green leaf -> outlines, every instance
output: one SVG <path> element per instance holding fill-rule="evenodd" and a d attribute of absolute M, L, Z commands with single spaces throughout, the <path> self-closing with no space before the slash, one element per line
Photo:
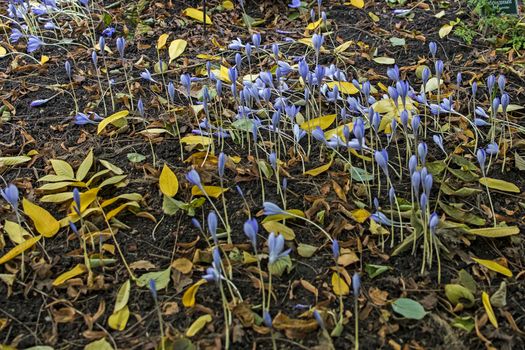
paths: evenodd
<path fill-rule="evenodd" d="M 392 303 L 392 307 L 395 312 L 407 318 L 411 319 L 422 320 L 427 313 L 424 309 L 422 305 L 418 302 L 409 298 L 400 298 Z"/>
<path fill-rule="evenodd" d="M 471 291 L 465 287 L 459 284 L 447 284 L 445 287 L 445 293 L 449 301 L 455 306 L 460 303 L 464 305 L 468 308 L 474 306 L 475 298 Z"/>
<path fill-rule="evenodd" d="M 140 287 L 148 286 L 150 279 L 152 279 L 156 282 L 156 286 L 157 290 L 161 290 L 167 287 L 170 281 L 170 277 L 171 267 L 168 267 L 167 269 L 160 271 L 147 273 L 139 277 L 136 284 Z"/>
<path fill-rule="evenodd" d="M 470 273 L 463 269 L 459 271 L 458 276 L 458 280 L 459 284 L 465 287 L 471 292 L 473 293 L 473 294 L 477 292 L 477 284 L 476 282 Z"/>
<path fill-rule="evenodd" d="M 288 273 L 293 268 L 291 259 L 289 255 L 286 256 L 281 258 L 274 262 L 273 264 L 269 264 L 268 267 L 271 273 L 276 276 L 280 277 L 284 272 L 286 269 Z"/>
<path fill-rule="evenodd" d="M 468 233 L 484 237 L 493 238 L 508 237 L 506 236 L 516 235 L 520 233 L 520 228 L 517 226 L 511 226 L 509 227 L 493 227 L 474 229 L 468 229 Z"/>
<path fill-rule="evenodd" d="M 389 40 L 393 47 L 394 46 L 402 46 L 406 45 L 406 42 L 404 38 L 392 37 Z"/>
<path fill-rule="evenodd" d="M 78 167 L 76 175 L 76 180 L 81 181 L 83 181 L 87 175 L 93 164 L 94 159 L 92 150 L 90 150 L 88 154 L 79 167 Z"/>
<path fill-rule="evenodd" d="M 473 188 L 463 187 L 457 190 L 454 189 L 450 187 L 450 186 L 443 182 L 441 185 L 441 190 L 447 195 L 452 195 L 460 197 L 468 197 L 480 192 L 482 191 L 479 189 Z"/>
<path fill-rule="evenodd" d="M 444 210 L 446 214 L 463 223 L 472 224 L 472 225 L 481 226 L 485 224 L 485 220 L 482 218 L 471 213 L 460 210 L 451 206 L 447 205 L 440 201 L 439 206 Z"/>
<path fill-rule="evenodd" d="M 353 180 L 359 182 L 363 182 L 370 181 L 374 178 L 372 174 L 368 173 L 364 169 L 356 167 L 352 166 L 354 167 L 351 167 L 350 174 Z"/>
<path fill-rule="evenodd" d="M 385 65 L 391 65 L 395 64 L 395 59 L 388 57 L 384 57 L 385 56 L 381 57 L 377 57 L 373 59 L 374 62 Z"/>
<path fill-rule="evenodd" d="M 459 316 L 455 318 L 451 324 L 453 326 L 457 328 L 462 329 L 468 332 L 471 332 L 475 327 L 475 323 L 474 319 L 470 316 L 460 317 Z"/>
<path fill-rule="evenodd" d="M 500 286 L 496 292 L 490 297 L 490 303 L 495 307 L 501 308 L 506 306 L 507 304 L 506 298 L 507 294 L 507 289 L 505 280 L 500 283 Z"/>
<path fill-rule="evenodd" d="M 392 268 L 388 266 L 369 264 L 365 264 L 365 270 L 371 279 L 372 279 L 387 271 L 391 270 Z"/>
<path fill-rule="evenodd" d="M 115 303 L 114 312 L 116 312 L 120 310 L 126 306 L 129 300 L 131 284 L 129 278 L 127 281 L 122 284 L 118 291 Z"/>
<path fill-rule="evenodd" d="M 306 244 L 300 243 L 299 244 L 297 248 L 297 253 L 302 257 L 308 258 L 314 255 L 318 248 L 314 246 Z"/>
<path fill-rule="evenodd" d="M 112 115 L 108 117 L 103 119 L 98 125 L 97 130 L 97 134 L 100 134 L 108 125 L 126 117 L 129 113 L 129 111 L 127 110 L 124 110 L 117 112 Z"/>
<path fill-rule="evenodd" d="M 128 153 L 127 156 L 128 160 L 133 163 L 138 163 L 143 162 L 146 158 L 145 156 L 139 153 Z"/>
<path fill-rule="evenodd" d="M 519 193 L 521 192 L 519 188 L 514 184 L 503 180 L 486 177 L 483 177 L 479 179 L 479 183 L 493 189 L 504 191 L 506 192 Z"/>
<path fill-rule="evenodd" d="M 12 166 L 20 164 L 27 162 L 31 160 L 31 157 L 25 156 L 15 156 L 11 157 L 0 157 L 0 165 L 8 166 Z"/>
<path fill-rule="evenodd" d="M 103 338 L 96 341 L 92 342 L 85 346 L 84 350 L 113 350 L 112 346 L 111 346 L 105 338 Z"/>
<path fill-rule="evenodd" d="M 54 171 L 55 171 L 56 175 L 61 176 L 63 176 L 73 180 L 75 179 L 73 168 L 66 162 L 62 160 L 53 159 L 50 161 Z"/>
<path fill-rule="evenodd" d="M 449 172 L 453 174 L 456 177 L 466 182 L 472 182 L 477 180 L 478 176 L 471 171 L 459 170 L 461 169 L 448 168 Z"/>

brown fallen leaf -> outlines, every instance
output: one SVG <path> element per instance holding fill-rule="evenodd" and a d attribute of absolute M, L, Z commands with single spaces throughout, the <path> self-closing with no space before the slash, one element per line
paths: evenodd
<path fill-rule="evenodd" d="M 273 322 L 273 328 L 284 331 L 287 337 L 293 339 L 300 339 L 304 338 L 307 334 L 317 330 L 318 326 L 317 322 L 313 319 L 307 320 L 293 319 L 280 312 L 274 319 Z"/>

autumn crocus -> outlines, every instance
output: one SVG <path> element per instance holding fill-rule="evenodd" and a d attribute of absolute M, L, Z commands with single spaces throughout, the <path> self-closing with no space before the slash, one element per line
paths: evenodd
<path fill-rule="evenodd" d="M 144 69 L 146 70 L 140 73 L 140 77 L 145 80 L 153 83 L 157 83 L 158 82 L 154 79 L 153 78 L 149 70 L 148 69 Z"/>
<path fill-rule="evenodd" d="M 27 52 L 30 53 L 31 53 L 38 50 L 44 43 L 42 40 L 37 37 L 33 35 L 30 35 L 28 39 L 27 48 Z"/>
<path fill-rule="evenodd" d="M 216 213 L 213 211 L 209 211 L 207 223 L 208 221 L 208 229 L 212 238 L 216 245 L 218 244 L 217 233 L 218 222 Z"/>
<path fill-rule="evenodd" d="M 81 211 L 81 200 L 80 193 L 78 189 L 79 188 L 74 188 L 73 191 L 73 199 L 74 203 L 73 208 L 76 213 L 76 214 L 80 216 L 81 214 L 80 209 Z"/>
<path fill-rule="evenodd" d="M 291 248 L 283 252 L 285 242 L 283 234 L 276 235 L 272 231 L 269 235 L 268 240 L 269 262 L 270 265 L 274 264 L 278 260 L 287 256 L 288 256 L 291 251 Z"/>
<path fill-rule="evenodd" d="M 247 236 L 251 243 L 255 250 L 256 248 L 257 237 L 258 229 L 258 224 L 256 219 L 252 218 L 253 219 L 249 219 L 245 222 L 243 227 L 245 235 Z"/>
<path fill-rule="evenodd" d="M 14 210 L 17 210 L 18 206 L 19 196 L 19 192 L 17 187 L 13 184 L 9 184 L 6 188 L 0 190 L 0 194 L 6 202 L 8 202 Z"/>

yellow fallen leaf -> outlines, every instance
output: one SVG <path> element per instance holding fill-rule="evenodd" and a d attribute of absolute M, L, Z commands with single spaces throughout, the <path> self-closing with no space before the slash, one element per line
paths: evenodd
<path fill-rule="evenodd" d="M 227 1 L 223 1 L 222 6 L 224 9 L 229 10 L 233 10 L 234 8 L 234 4 L 229 0 L 225 0 Z"/>
<path fill-rule="evenodd" d="M 47 238 L 53 237 L 60 229 L 60 223 L 46 210 L 24 198 L 23 199 L 23 211 L 33 222 L 37 231 L 42 235 Z"/>
<path fill-rule="evenodd" d="M 0 46 L 0 58 L 4 57 L 7 53 L 7 50 L 2 46 Z"/>
<path fill-rule="evenodd" d="M 105 128 L 107 126 L 111 123 L 115 122 L 120 119 L 124 118 L 129 114 L 129 110 L 123 110 L 118 112 L 117 112 L 112 115 L 108 117 L 103 119 L 98 125 L 97 130 L 97 134 L 100 134 Z"/>
<path fill-rule="evenodd" d="M 318 28 L 321 24 L 322 22 L 322 18 L 321 18 L 315 22 L 311 23 L 308 24 L 306 28 L 306 30 L 314 30 Z"/>
<path fill-rule="evenodd" d="M 204 196 L 206 192 L 207 195 L 213 198 L 218 198 L 222 195 L 221 194 L 229 190 L 226 188 L 222 188 L 218 186 L 203 186 L 205 193 L 203 193 L 197 186 L 193 186 L 191 191 L 193 196 Z"/>
<path fill-rule="evenodd" d="M 349 293 L 349 287 L 344 280 L 340 278 L 338 274 L 334 272 L 332 276 L 332 280 L 331 280 L 334 293 L 339 296 L 340 295 L 348 295 Z"/>
<path fill-rule="evenodd" d="M 337 54 L 345 51 L 355 42 L 350 40 L 351 41 L 346 41 L 346 42 L 340 45 L 334 49 L 334 53 L 336 53 Z"/>
<path fill-rule="evenodd" d="M 338 137 L 344 138 L 344 136 L 343 131 L 345 126 L 349 126 L 348 127 L 350 131 L 353 129 L 353 124 L 351 121 L 350 123 L 344 124 L 337 127 L 333 129 L 331 129 L 325 132 L 325 138 L 328 140 L 332 138 L 335 135 L 340 136 Z"/>
<path fill-rule="evenodd" d="M 168 53 L 169 51 L 169 63 L 170 63 L 175 59 L 179 57 L 185 50 L 187 46 L 187 41 L 183 39 L 176 39 L 171 42 L 169 48 Z"/>
<path fill-rule="evenodd" d="M 122 284 L 118 291 L 116 299 L 114 308 L 114 312 L 116 312 L 124 308 L 127 304 L 129 299 L 130 293 L 131 283 L 129 279 L 127 281 Z"/>
<path fill-rule="evenodd" d="M 521 232 L 518 226 L 510 226 L 508 227 L 493 227 L 474 229 L 469 229 L 467 233 L 490 238 L 496 238 L 505 237 L 518 234 Z"/>
<path fill-rule="evenodd" d="M 5 263 L 9 261 L 15 257 L 19 255 L 30 248 L 38 242 L 42 237 L 42 235 L 38 235 L 40 236 L 33 237 L 27 240 L 16 246 L 9 251 L 3 256 L 0 259 L 0 265 Z"/>
<path fill-rule="evenodd" d="M 54 286 L 58 286 L 62 284 L 68 280 L 75 277 L 87 272 L 87 267 L 83 264 L 77 264 L 74 268 L 61 274 L 53 281 L 52 285 Z"/>
<path fill-rule="evenodd" d="M 331 81 L 333 82 L 328 82 L 327 85 L 330 89 L 333 89 L 336 84 L 338 88 L 340 93 L 345 94 L 356 94 L 360 91 L 350 82 L 346 82 L 342 81 L 341 82 L 335 81 Z"/>
<path fill-rule="evenodd" d="M 519 193 L 521 192 L 519 188 L 514 184 L 503 180 L 486 177 L 483 177 L 479 179 L 479 183 L 493 189 L 495 189 L 503 191 L 515 193 Z"/>
<path fill-rule="evenodd" d="M 489 320 L 495 328 L 498 328 L 498 323 L 491 304 L 490 301 L 489 295 L 484 291 L 482 293 L 482 301 Z"/>
<path fill-rule="evenodd" d="M 312 131 L 317 128 L 315 127 L 319 127 L 323 130 L 327 129 L 335 120 L 336 118 L 336 114 L 329 114 L 331 115 L 327 115 L 315 118 L 307 121 L 301 124 L 300 127 L 304 130 L 308 131 Z"/>
<path fill-rule="evenodd" d="M 365 209 L 356 209 L 351 211 L 352 218 L 357 222 L 359 223 L 363 223 L 369 218 L 371 214 Z"/>
<path fill-rule="evenodd" d="M 497 272 L 508 277 L 512 277 L 513 275 L 511 271 L 507 268 L 496 262 L 491 260 L 472 258 L 472 260 L 483 266 L 484 266 L 490 270 Z"/>
<path fill-rule="evenodd" d="M 186 332 L 186 336 L 188 337 L 192 337 L 196 335 L 207 323 L 212 321 L 212 319 L 211 315 L 207 314 L 201 316 L 194 321 L 190 326 Z"/>
<path fill-rule="evenodd" d="M 171 267 L 175 269 L 184 274 L 188 274 L 192 270 L 193 266 L 193 264 L 189 259 L 185 258 L 179 258 L 172 262 Z"/>
<path fill-rule="evenodd" d="M 345 5 L 350 5 L 360 9 L 364 8 L 364 0 L 350 0 L 350 1 L 345 3 Z"/>
<path fill-rule="evenodd" d="M 22 226 L 15 222 L 7 220 L 5 220 L 3 230 L 8 233 L 9 238 L 12 242 L 16 244 L 20 244 L 24 242 L 26 239 L 25 237 L 31 237 L 31 236 Z"/>
<path fill-rule="evenodd" d="M 445 24 L 440 28 L 438 33 L 440 38 L 443 38 L 447 36 L 452 30 L 454 26 L 450 24 Z"/>
<path fill-rule="evenodd" d="M 216 56 L 207 54 L 198 54 L 196 57 L 200 59 L 208 60 L 209 61 L 213 61 L 220 60 L 221 58 L 220 56 Z"/>
<path fill-rule="evenodd" d="M 169 33 L 165 33 L 161 35 L 160 35 L 157 42 L 157 49 L 160 50 L 165 47 L 165 46 L 167 42 L 168 36 L 169 38 Z"/>
<path fill-rule="evenodd" d="M 213 141 L 213 139 L 209 137 L 197 135 L 190 135 L 184 137 L 180 140 L 182 144 L 183 143 L 190 145 L 197 145 L 199 144 L 205 146 L 210 145 Z"/>
<path fill-rule="evenodd" d="M 193 8 L 187 8 L 181 13 L 186 16 L 196 20 L 202 23 L 204 23 L 204 13 L 201 11 L 197 9 Z M 205 24 L 207 24 L 211 25 L 212 21 L 210 17 L 206 14 L 205 19 Z"/>
<path fill-rule="evenodd" d="M 268 233 L 274 232 L 276 235 L 281 234 L 282 234 L 286 241 L 287 240 L 294 240 L 295 238 L 295 234 L 293 229 L 277 221 L 268 221 L 261 224 Z"/>
<path fill-rule="evenodd" d="M 124 330 L 127 324 L 129 317 L 130 313 L 129 311 L 129 307 L 126 305 L 121 309 L 113 313 L 108 319 L 108 323 L 109 327 L 115 330 L 121 331 Z"/>
<path fill-rule="evenodd" d="M 184 294 L 182 298 L 182 302 L 185 307 L 192 307 L 195 305 L 196 299 L 195 301 L 197 291 L 202 284 L 206 283 L 206 280 L 202 279 L 201 279 L 187 289 Z"/>
<path fill-rule="evenodd" d="M 159 178 L 159 186 L 162 193 L 167 196 L 172 197 L 176 195 L 178 191 L 179 187 L 179 183 L 177 178 L 174 172 L 165 164 L 164 165 L 162 171 Z"/>
<path fill-rule="evenodd" d="M 44 55 L 42 55 L 40 61 L 40 65 L 43 65 L 48 62 L 50 58 L 48 56 Z"/>
<path fill-rule="evenodd" d="M 331 167 L 332 163 L 332 161 L 330 161 L 330 162 L 326 164 L 321 166 L 304 172 L 305 175 L 317 176 L 326 171 Z"/>
<path fill-rule="evenodd" d="M 228 72 L 228 68 L 222 65 L 221 64 L 220 69 L 214 69 L 210 71 L 220 80 L 226 83 L 231 83 Z"/>

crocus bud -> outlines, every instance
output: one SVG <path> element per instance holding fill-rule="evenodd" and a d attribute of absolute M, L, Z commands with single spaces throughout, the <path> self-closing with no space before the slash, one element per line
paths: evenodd
<path fill-rule="evenodd" d="M 359 294 L 361 286 L 361 279 L 359 273 L 355 272 L 352 277 L 352 281 L 353 293 L 356 298 Z"/>

